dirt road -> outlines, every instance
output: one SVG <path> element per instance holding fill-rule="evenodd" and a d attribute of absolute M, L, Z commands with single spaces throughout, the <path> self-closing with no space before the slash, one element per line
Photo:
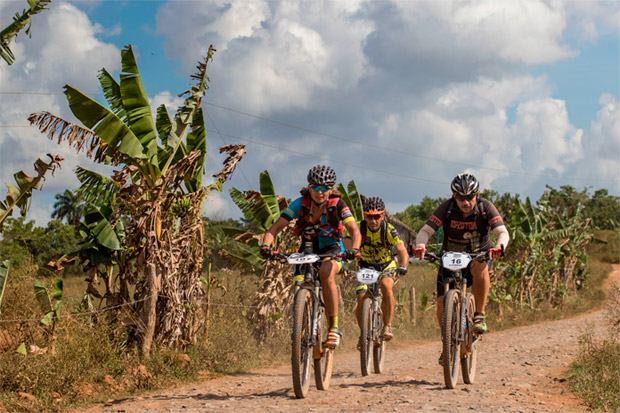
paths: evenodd
<path fill-rule="evenodd" d="M 425 411 L 447 411 L 456 412 L 476 410 L 487 412 L 495 411 L 510 412 L 581 412 L 586 408 L 569 392 L 565 379 L 568 366 L 577 353 L 579 336 L 590 323 L 600 327 L 598 331 L 605 331 L 602 311 L 598 311 L 569 319 L 538 324 L 485 335 L 479 349 L 477 377 L 473 385 L 464 385 L 461 380 L 455 390 L 445 390 L 441 367 L 436 363 L 440 352 L 439 342 L 424 342 L 398 346 L 390 342 L 385 365 L 386 373 L 361 377 L 358 352 L 336 352 L 332 381 L 328 391 L 319 391 L 312 385 L 307 399 L 295 399 L 292 389 L 290 366 L 284 365 L 237 375 L 223 377 L 155 394 L 114 401 L 92 408 L 88 412 L 183 412 L 214 411 L 293 412 L 310 411 L 314 412 Z M 620 284 L 620 266 L 616 265 L 610 279 Z"/>

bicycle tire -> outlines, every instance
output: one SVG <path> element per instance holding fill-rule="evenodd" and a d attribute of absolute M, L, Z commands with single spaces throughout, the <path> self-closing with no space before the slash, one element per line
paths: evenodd
<path fill-rule="evenodd" d="M 367 376 L 370 372 L 371 350 L 373 345 L 372 314 L 372 299 L 369 297 L 365 297 L 362 302 L 362 311 L 360 333 L 360 360 L 362 376 Z"/>
<path fill-rule="evenodd" d="M 443 362 L 444 380 L 447 388 L 454 389 L 458 381 L 459 370 L 460 366 L 460 346 L 458 342 L 458 332 L 460 321 L 460 291 L 452 289 L 447 291 L 444 298 L 444 307 L 442 320 L 443 350 Z"/>
<path fill-rule="evenodd" d="M 383 331 L 384 325 L 382 312 L 381 307 L 381 303 L 379 300 L 378 307 L 378 311 L 372 315 L 376 321 L 372 325 L 376 325 L 375 334 L 373 334 L 376 339 L 373 346 L 373 356 L 374 372 L 378 374 L 382 373 L 384 368 L 385 349 L 386 343 L 383 338 Z"/>
<path fill-rule="evenodd" d="M 467 293 L 467 324 L 465 332 L 465 340 L 461 349 L 461 369 L 464 383 L 469 384 L 473 384 L 475 379 L 476 372 L 477 358 L 476 338 L 473 329 L 473 316 L 475 309 L 475 299 L 471 293 Z"/>
<path fill-rule="evenodd" d="M 314 366 L 314 370 L 315 382 L 318 390 L 328 390 L 332 374 L 333 363 L 334 350 L 325 346 L 329 329 L 329 324 L 326 320 L 323 307 L 320 307 L 320 311 L 318 323 L 318 332 L 317 342 L 315 347 Z"/>
<path fill-rule="evenodd" d="M 298 290 L 295 296 L 293 307 L 291 363 L 294 393 L 297 398 L 302 398 L 306 397 L 309 387 L 310 360 L 311 356 L 311 348 L 308 344 L 311 337 L 312 327 L 312 293 L 308 290 L 303 288 Z"/>

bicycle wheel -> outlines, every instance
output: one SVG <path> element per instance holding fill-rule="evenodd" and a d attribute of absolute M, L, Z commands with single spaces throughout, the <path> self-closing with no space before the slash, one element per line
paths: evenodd
<path fill-rule="evenodd" d="M 332 373 L 334 351 L 324 345 L 329 331 L 329 323 L 325 319 L 324 308 L 320 307 L 319 311 L 320 311 L 317 329 L 318 333 L 317 342 L 315 346 L 313 355 L 314 359 L 314 370 L 315 382 L 318 390 L 328 390 Z"/>
<path fill-rule="evenodd" d="M 370 364 L 371 352 L 373 341 L 372 320 L 372 299 L 369 297 L 365 297 L 362 303 L 362 311 L 360 335 L 360 352 L 361 372 L 364 377 L 370 374 Z"/>
<path fill-rule="evenodd" d="M 298 290 L 295 296 L 293 307 L 292 338 L 292 350 L 291 354 L 292 374 L 294 391 L 297 398 L 304 398 L 308 392 L 309 386 L 309 381 L 311 350 L 309 343 L 311 339 L 312 313 L 312 295 L 310 291 L 302 288 Z"/>
<path fill-rule="evenodd" d="M 379 300 L 378 307 L 378 311 L 373 314 L 374 321 L 373 324 L 375 327 L 374 332 L 375 339 L 373 347 L 373 352 L 374 372 L 378 374 L 382 373 L 384 365 L 385 347 L 386 343 L 383 339 L 383 331 L 384 325 L 381 307 L 381 303 Z"/>
<path fill-rule="evenodd" d="M 460 346 L 458 342 L 458 333 L 460 317 L 460 294 L 458 290 L 451 289 L 445 294 L 444 301 L 444 307 L 442 320 L 443 350 L 443 367 L 445 384 L 447 388 L 454 389 L 457 383 L 458 379 L 460 363 L 460 358 L 459 354 Z"/>
<path fill-rule="evenodd" d="M 461 365 L 463 380 L 465 384 L 473 384 L 475 379 L 477 358 L 477 353 L 475 337 L 473 330 L 473 315 L 475 311 L 475 299 L 471 293 L 467 293 L 467 324 L 465 332 L 465 340 L 461 349 Z"/>

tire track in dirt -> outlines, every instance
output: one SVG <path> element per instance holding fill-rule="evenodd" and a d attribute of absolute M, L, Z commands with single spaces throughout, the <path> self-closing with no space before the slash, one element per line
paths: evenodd
<path fill-rule="evenodd" d="M 289 364 L 239 374 L 221 377 L 161 392 L 114 401 L 91 408 L 87 412 L 183 412 L 214 411 L 295 412 L 308 411 L 317 412 L 410 411 L 446 411 L 461 412 L 475 410 L 513 412 L 581 412 L 587 408 L 569 391 L 564 378 L 570 364 L 578 352 L 578 338 L 589 324 L 602 334 L 606 331 L 603 310 L 567 319 L 547 322 L 486 334 L 479 348 L 477 376 L 474 384 L 465 386 L 460 378 L 456 389 L 450 390 L 444 388 L 442 368 L 436 363 L 440 352 L 440 342 L 389 343 L 384 374 L 362 377 L 360 372 L 359 353 L 336 351 L 331 386 L 327 391 L 318 391 L 312 384 L 307 399 L 294 399 Z M 610 276 L 611 282 L 620 283 L 620 265 L 614 265 L 614 271 Z"/>

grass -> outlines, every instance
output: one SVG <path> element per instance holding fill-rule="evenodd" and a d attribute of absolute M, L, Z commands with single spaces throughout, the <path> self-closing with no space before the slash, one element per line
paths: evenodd
<path fill-rule="evenodd" d="M 588 329 L 580 338 L 580 351 L 578 357 L 572 364 L 569 379 L 570 385 L 574 392 L 588 404 L 589 408 L 615 412 L 620 411 L 620 343 L 619 339 L 620 331 L 620 287 L 615 287 L 612 291 L 607 306 L 606 318 L 609 326 L 609 338 L 596 338 L 592 328 Z"/>
<path fill-rule="evenodd" d="M 217 277 L 223 288 L 214 291 L 208 334 L 183 352 L 172 349 L 154 349 L 149 358 L 143 358 L 135 351 L 123 325 L 107 318 L 105 313 L 93 318 L 74 314 L 86 283 L 80 278 L 66 278 L 61 320 L 52 333 L 49 328 L 40 326 L 37 321 L 42 315 L 35 298 L 32 285 L 36 268 L 27 265 L 11 272 L 3 301 L 1 320 L 33 320 L 0 325 L 0 411 L 61 411 L 132 394 L 174 386 L 179 383 L 199 380 L 213 375 L 234 373 L 273 364 L 289 362 L 289 316 L 285 315 L 280 330 L 267 325 L 265 338 L 259 340 L 253 334 L 255 326 L 246 317 L 251 310 L 250 303 L 260 281 L 257 277 L 233 271 L 219 271 Z M 436 272 L 429 264 L 415 263 L 410 265 L 408 275 L 400 279 L 394 288 L 397 303 L 393 325 L 396 346 L 419 340 L 440 340 L 439 329 L 435 316 L 436 305 L 434 296 Z M 615 244 L 609 242 L 593 253 L 589 283 L 573 298 L 568 298 L 561 309 L 507 310 L 490 307 L 488 323 L 491 330 L 499 330 L 551 318 L 558 318 L 600 307 L 605 297 L 600 286 L 610 268 L 608 257 L 614 257 L 606 249 Z M 354 279 L 339 279 L 342 295 L 339 320 L 344 336 L 342 347 L 344 351 L 354 351 L 359 333 L 353 314 L 355 304 Z M 14 350 L 22 343 L 38 346 L 40 353 L 17 354 Z M 415 289 L 415 322 L 410 310 L 411 288 Z M 608 347 L 601 344 L 601 352 L 599 358 L 608 357 Z M 50 351 L 52 342 L 56 351 Z"/>

